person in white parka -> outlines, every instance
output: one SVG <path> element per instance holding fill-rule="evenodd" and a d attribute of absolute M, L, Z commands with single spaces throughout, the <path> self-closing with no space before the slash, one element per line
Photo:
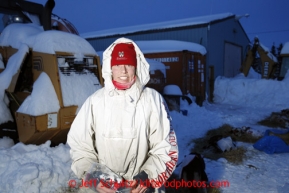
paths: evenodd
<path fill-rule="evenodd" d="M 145 59 L 143 54 L 139 48 L 132 40 L 125 38 L 119 38 L 104 51 L 103 56 L 102 74 L 105 82 L 105 86 L 98 90 L 87 99 L 78 113 L 71 127 L 67 137 L 67 142 L 71 149 L 70 153 L 72 160 L 72 170 L 78 177 L 84 179 L 88 172 L 92 164 L 97 163 L 104 165 L 124 180 L 132 183 L 132 187 L 131 192 L 164 192 L 164 185 L 175 169 L 178 158 L 178 149 L 176 136 L 171 124 L 171 120 L 167 106 L 161 94 L 154 90 L 145 86 L 148 82 L 150 78 L 149 73 L 149 65 Z M 116 192 L 116 188 L 107 188 L 100 185 L 100 182 L 96 187 L 97 192 Z"/>

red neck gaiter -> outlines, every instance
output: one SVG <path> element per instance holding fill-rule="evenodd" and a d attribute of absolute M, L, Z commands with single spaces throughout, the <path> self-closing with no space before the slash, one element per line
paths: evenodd
<path fill-rule="evenodd" d="M 122 83 L 112 80 L 112 82 L 117 89 L 120 90 L 124 90 L 128 89 L 135 83 L 136 77 L 134 77 L 132 81 L 127 83 Z"/>

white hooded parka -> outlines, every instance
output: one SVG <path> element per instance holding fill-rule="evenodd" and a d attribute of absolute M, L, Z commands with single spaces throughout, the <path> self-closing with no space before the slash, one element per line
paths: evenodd
<path fill-rule="evenodd" d="M 171 175 L 175 168 L 178 158 L 178 152 L 176 136 L 171 124 L 171 120 L 164 99 L 158 92 L 153 89 L 145 87 L 149 79 L 149 66 L 138 46 L 131 40 L 124 38 L 120 38 L 105 50 L 103 54 L 103 59 L 102 74 L 105 81 L 105 86 L 97 91 L 88 98 L 78 113 L 72 125 L 68 135 L 67 142 L 71 148 L 70 153 L 73 161 L 72 166 L 73 172 L 81 179 L 87 170 L 88 171 L 92 164 L 96 162 L 103 164 L 126 180 L 132 180 L 134 176 L 143 171 L 147 173 L 150 180 L 153 180 L 156 184 L 151 183 L 157 187 L 163 184 Z M 128 90 L 117 90 L 112 83 L 111 60 L 111 53 L 114 47 L 118 43 L 132 43 L 135 48 L 137 56 L 136 81 Z"/>

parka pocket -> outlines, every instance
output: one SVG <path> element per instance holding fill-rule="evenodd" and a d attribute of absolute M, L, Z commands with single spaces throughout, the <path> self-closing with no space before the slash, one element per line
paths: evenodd
<path fill-rule="evenodd" d="M 118 100 L 115 100 L 113 105 L 110 107 L 114 107 L 105 109 L 106 113 L 110 115 L 105 117 L 106 121 L 106 127 L 103 131 L 103 136 L 107 138 L 114 138 L 131 139 L 136 138 L 135 117 L 136 109 L 134 105 L 132 105 L 122 102 Z"/>

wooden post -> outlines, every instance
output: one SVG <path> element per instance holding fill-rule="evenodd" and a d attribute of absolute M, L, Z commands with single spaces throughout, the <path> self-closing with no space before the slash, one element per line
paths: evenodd
<path fill-rule="evenodd" d="M 213 96 L 214 90 L 214 78 L 215 80 L 214 75 L 214 66 L 210 65 L 212 66 L 209 66 L 209 102 L 213 102 L 213 100 L 214 94 Z"/>

